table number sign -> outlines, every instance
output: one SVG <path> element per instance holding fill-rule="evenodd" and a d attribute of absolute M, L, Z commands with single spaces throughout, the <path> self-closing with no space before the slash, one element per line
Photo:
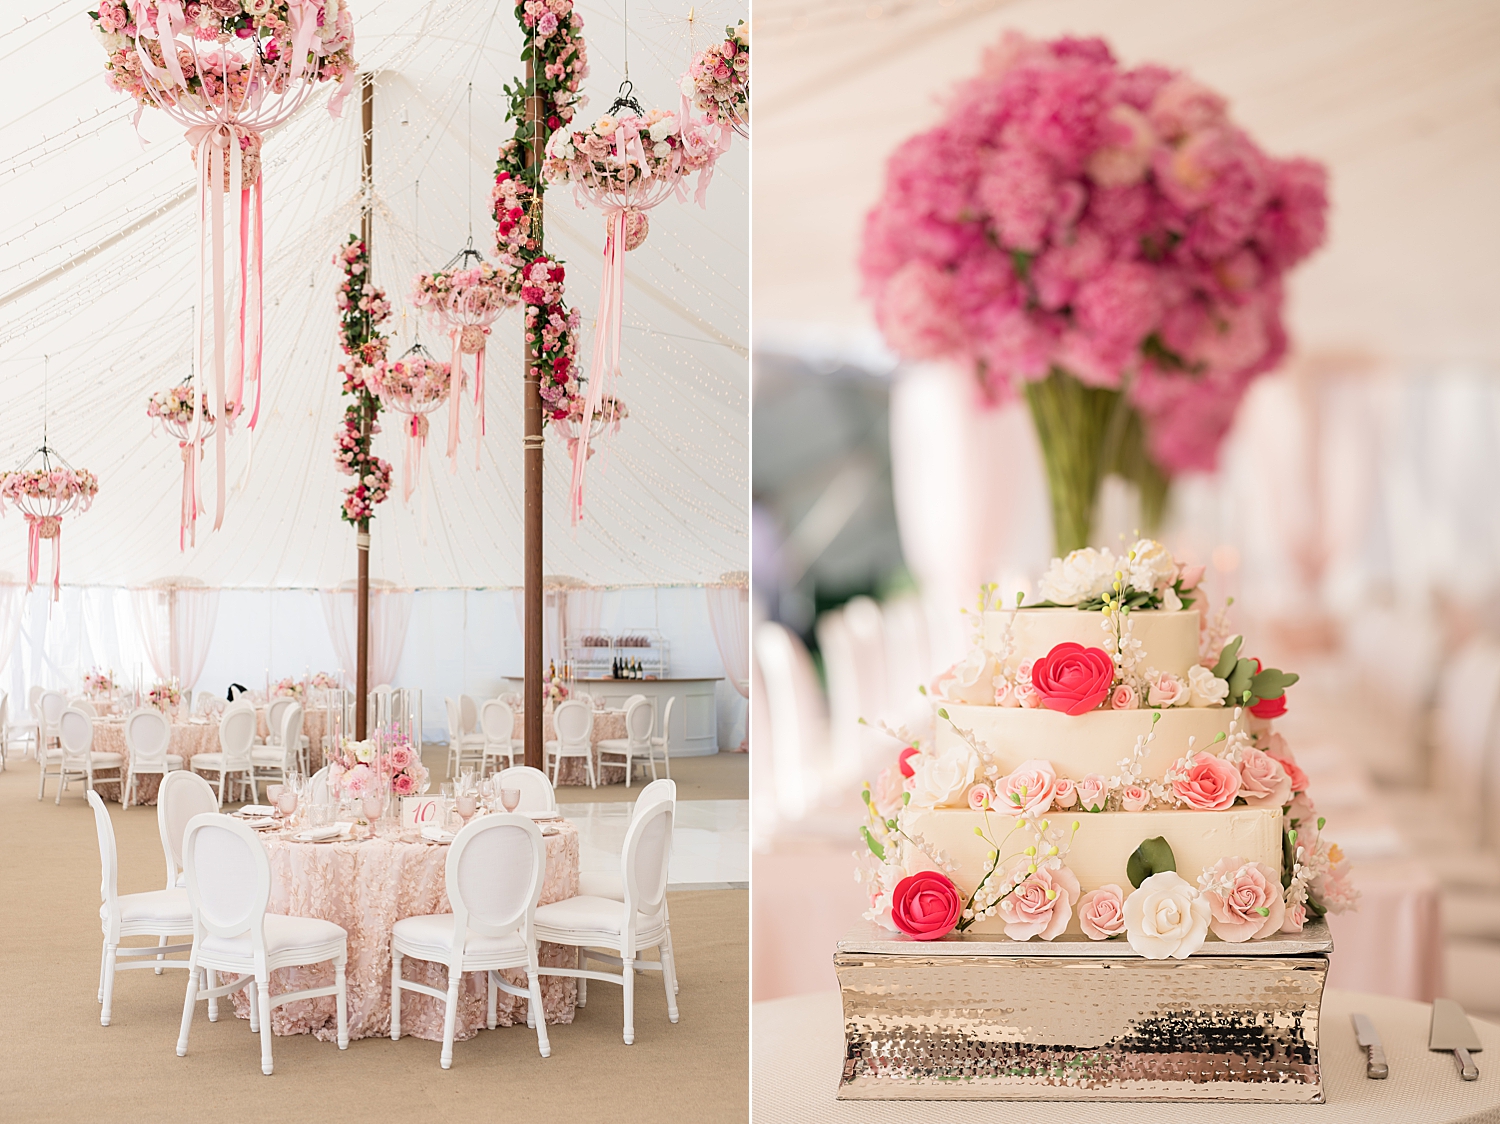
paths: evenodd
<path fill-rule="evenodd" d="M 403 828 L 419 829 L 425 826 L 439 824 L 443 821 L 443 802 L 440 796 L 406 796 L 401 798 L 401 823 Z"/>

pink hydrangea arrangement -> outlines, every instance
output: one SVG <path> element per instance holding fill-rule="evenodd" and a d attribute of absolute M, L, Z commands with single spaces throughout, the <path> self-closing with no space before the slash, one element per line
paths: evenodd
<path fill-rule="evenodd" d="M 621 193 L 640 189 L 644 181 L 657 180 L 666 187 L 680 190 L 683 177 L 711 169 L 720 152 L 717 130 L 702 121 L 691 119 L 684 125 L 680 114 L 657 108 L 640 114 L 625 112 L 615 116 L 606 113 L 591 124 L 557 129 L 548 142 L 543 173 L 549 184 L 569 184 L 598 193 Z"/>
<path fill-rule="evenodd" d="M 96 667 L 84 676 L 83 683 L 85 692 L 91 695 L 103 695 L 111 693 L 116 686 L 112 676 L 112 672 L 99 671 Z"/>
<path fill-rule="evenodd" d="M 1325 239 L 1326 170 L 1311 160 L 1268 156 L 1229 116 L 1224 98 L 1186 74 L 1151 64 L 1126 69 L 1100 39 L 1030 40 L 1012 31 L 989 51 L 979 74 L 960 85 L 941 124 L 904 142 L 890 158 L 884 192 L 866 218 L 861 263 L 866 291 L 889 346 L 907 358 L 955 360 L 973 371 L 985 399 L 996 403 L 1024 391 L 1048 456 L 1059 553 L 1086 544 L 1093 498 L 1104 470 L 1128 471 L 1132 455 L 1169 474 L 1210 467 L 1248 384 L 1281 361 L 1288 344 L 1282 320 L 1283 277 Z M 1082 495 L 1065 498 L 1071 510 L 1058 512 L 1064 462 L 1082 476 Z M 1114 446 L 1102 448 L 1116 416 Z M 1082 449 L 1048 449 L 1071 441 Z"/>
<path fill-rule="evenodd" d="M 179 688 L 170 682 L 159 682 L 150 689 L 147 694 L 147 704 L 165 713 L 178 707 L 181 701 L 181 694 Z"/>
<path fill-rule="evenodd" d="M 286 677 L 278 681 L 273 685 L 271 692 L 272 697 L 289 697 L 300 701 L 303 697 L 304 689 L 301 682 L 290 677 Z"/>
<path fill-rule="evenodd" d="M 28 500 L 77 501 L 78 510 L 87 510 L 98 490 L 97 476 L 88 470 L 65 467 L 51 467 L 41 469 L 0 472 L 0 506 L 6 500 L 13 502 Z"/>
<path fill-rule="evenodd" d="M 748 136 L 749 110 L 749 24 L 742 20 L 732 27 L 726 27 L 724 40 L 707 46 L 695 56 L 680 83 L 683 96 L 712 123 L 729 127 L 742 136 Z"/>

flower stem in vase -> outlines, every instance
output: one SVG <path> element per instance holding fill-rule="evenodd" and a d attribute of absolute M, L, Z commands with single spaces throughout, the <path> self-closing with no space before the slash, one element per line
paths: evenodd
<path fill-rule="evenodd" d="M 1074 377 L 1055 367 L 1045 379 L 1025 384 L 1025 392 L 1042 451 L 1048 483 L 1053 524 L 1055 553 L 1060 557 L 1089 544 L 1098 496 L 1107 461 L 1106 441 L 1111 420 L 1122 397 L 1118 390 L 1087 386 Z"/>

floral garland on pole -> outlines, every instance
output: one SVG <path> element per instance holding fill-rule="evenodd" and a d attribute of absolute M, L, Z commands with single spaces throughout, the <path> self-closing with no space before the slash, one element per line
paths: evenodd
<path fill-rule="evenodd" d="M 726 126 L 742 137 L 749 136 L 749 24 L 743 19 L 733 26 L 725 28 L 725 40 L 711 44 L 696 55 L 681 79 L 680 87 L 685 100 L 690 99 L 693 107 L 702 112 L 710 123 Z"/>
<path fill-rule="evenodd" d="M 580 83 L 588 73 L 586 49 L 581 34 L 583 21 L 570 0 L 521 0 L 514 12 L 528 40 L 521 59 L 532 62 L 533 83 L 520 80 L 504 88 L 509 100 L 508 117 L 516 124 L 516 134 L 500 147 L 491 199 L 496 225 L 496 254 L 525 304 L 525 335 L 530 361 L 538 375 L 543 406 L 543 424 L 567 418 L 575 410 L 581 411 L 584 397 L 576 362 L 579 312 L 569 309 L 564 299 L 566 273 L 561 262 L 543 252 L 541 241 L 541 160 L 526 165 L 526 98 L 532 94 L 541 101 L 539 148 L 544 148 L 551 133 L 574 118 Z"/>
<path fill-rule="evenodd" d="M 367 534 L 375 505 L 387 498 L 391 489 L 392 465 L 371 452 L 372 437 L 381 430 L 378 424 L 380 401 L 370 386 L 368 370 L 385 361 L 388 340 L 376 328 L 390 316 L 391 308 L 383 290 L 370 283 L 368 248 L 358 235 L 351 234 L 348 243 L 333 258 L 346 272 L 336 297 L 341 317 L 341 346 L 347 358 L 338 368 L 343 377 L 343 394 L 354 396 L 335 439 L 335 457 L 339 471 L 354 478 L 342 503 L 341 518 Z"/>

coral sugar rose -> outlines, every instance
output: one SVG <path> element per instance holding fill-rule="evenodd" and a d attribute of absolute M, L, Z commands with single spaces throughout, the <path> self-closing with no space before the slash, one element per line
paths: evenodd
<path fill-rule="evenodd" d="M 925 871 L 904 878 L 896 885 L 892 898 L 891 919 L 897 928 L 918 940 L 931 940 L 940 938 L 951 932 L 959 920 L 961 901 L 957 888 L 947 876 L 935 871 Z"/>
<path fill-rule="evenodd" d="M 1036 660 L 1032 669 L 1032 685 L 1046 708 L 1075 716 L 1097 708 L 1109 694 L 1115 671 L 1112 659 L 1102 648 L 1083 646 L 1074 642 L 1058 643 L 1046 656 Z"/>
<path fill-rule="evenodd" d="M 1177 765 L 1178 776 L 1172 782 L 1173 792 L 1180 802 L 1195 810 L 1223 811 L 1231 807 L 1240 791 L 1242 780 L 1239 770 L 1230 761 L 1205 753 L 1196 753 Z"/>

